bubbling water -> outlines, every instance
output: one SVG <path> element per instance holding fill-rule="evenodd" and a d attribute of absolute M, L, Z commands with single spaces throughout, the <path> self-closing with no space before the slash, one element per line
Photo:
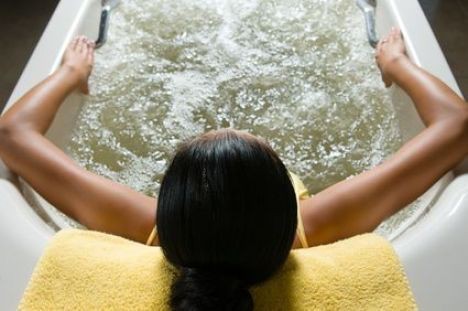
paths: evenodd
<path fill-rule="evenodd" d="M 290 170 L 301 176 L 311 193 L 317 192 L 341 180 L 373 167 L 395 151 L 402 143 L 391 99 L 381 83 L 378 71 L 373 61 L 373 52 L 366 40 L 362 17 L 353 0 L 178 0 L 124 1 L 113 16 L 108 41 L 97 53 L 95 68 L 91 79 L 92 95 L 85 102 L 68 148 L 69 154 L 87 169 L 150 195 L 156 195 L 163 174 L 178 144 L 194 136 L 213 129 L 228 127 L 245 130 L 268 140 Z"/>

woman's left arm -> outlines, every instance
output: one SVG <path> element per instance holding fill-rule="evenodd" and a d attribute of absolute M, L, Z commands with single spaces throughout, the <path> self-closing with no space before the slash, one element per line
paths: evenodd
<path fill-rule="evenodd" d="M 387 86 L 394 82 L 401 87 L 412 99 L 421 118 L 427 127 L 419 134 L 408 142 L 390 158 L 376 167 L 347 180 L 338 183 L 302 202 L 301 210 L 307 238 L 310 245 L 325 244 L 355 235 L 374 230 L 381 222 L 413 201 L 422 194 L 442 176 L 468 155 L 468 107 L 464 101 L 443 82 L 412 63 L 406 55 L 400 32 L 395 28 L 378 46 L 376 57 L 382 72 L 382 77 Z"/>
<path fill-rule="evenodd" d="M 57 111 L 67 96 L 77 89 L 87 93 L 87 80 L 92 68 L 94 51 L 93 44 L 83 37 L 79 37 L 70 44 L 65 54 L 63 62 L 59 69 L 23 96 L 0 119 L 0 156 L 8 167 L 27 181 L 37 191 L 52 204 L 65 213 L 91 229 L 115 234 L 141 242 L 145 242 L 154 225 L 156 204 L 156 200 L 135 191 L 126 186 L 119 184 L 87 171 L 78 165 L 44 136 L 54 118 Z"/>

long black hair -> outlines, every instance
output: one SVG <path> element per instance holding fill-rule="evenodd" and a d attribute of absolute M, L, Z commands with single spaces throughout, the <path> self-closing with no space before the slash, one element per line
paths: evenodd
<path fill-rule="evenodd" d="M 253 310 L 253 302 L 247 287 L 270 278 L 286 260 L 294 240 L 297 223 L 297 210 L 294 190 L 285 166 L 277 155 L 267 143 L 249 134 L 229 129 L 223 129 L 205 134 L 185 144 L 177 151 L 162 181 L 157 208 L 157 224 L 160 244 L 167 259 L 180 270 L 179 276 L 172 286 L 170 301 L 171 308 L 176 311 L 219 310 Z"/>

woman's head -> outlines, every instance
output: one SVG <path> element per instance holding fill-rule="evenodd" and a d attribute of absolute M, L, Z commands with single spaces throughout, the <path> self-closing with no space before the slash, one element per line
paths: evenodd
<path fill-rule="evenodd" d="M 157 223 L 160 243 L 167 259 L 181 269 L 179 278 L 172 287 L 171 304 L 174 310 L 252 310 L 252 301 L 248 290 L 249 286 L 267 279 L 279 268 L 286 259 L 294 239 L 297 222 L 297 211 L 294 191 L 285 167 L 274 151 L 263 141 L 249 134 L 227 129 L 207 133 L 182 146 L 176 154 L 164 177 L 160 190 L 157 213 Z"/>

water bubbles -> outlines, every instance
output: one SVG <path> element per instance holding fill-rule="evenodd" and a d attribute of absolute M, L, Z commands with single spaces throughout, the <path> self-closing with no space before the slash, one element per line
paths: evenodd
<path fill-rule="evenodd" d="M 211 129 L 230 127 L 246 130 L 267 139 L 292 171 L 301 176 L 312 193 L 376 165 L 402 145 L 391 101 L 381 82 L 377 69 L 373 62 L 373 50 L 368 46 L 360 12 L 352 0 L 325 1 L 321 0 L 180 0 L 124 1 L 113 16 L 108 41 L 97 53 L 95 68 L 91 81 L 93 95 L 86 100 L 68 148 L 69 152 L 81 165 L 99 174 L 130 186 L 149 195 L 155 195 L 167 164 L 182 141 Z"/>

